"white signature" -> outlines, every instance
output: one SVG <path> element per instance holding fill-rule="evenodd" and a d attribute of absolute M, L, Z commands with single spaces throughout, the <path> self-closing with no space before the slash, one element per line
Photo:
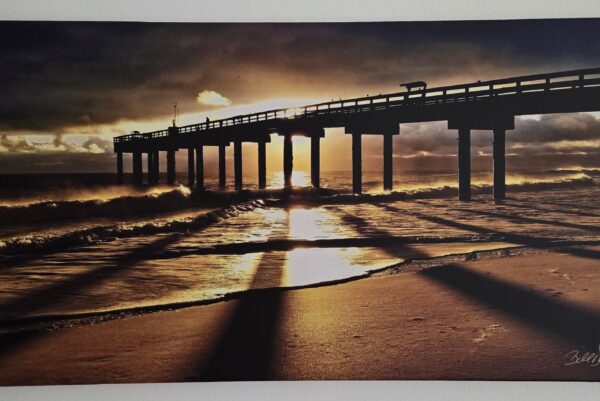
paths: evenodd
<path fill-rule="evenodd" d="M 597 352 L 584 352 L 584 350 L 575 349 L 564 355 L 569 360 L 563 365 L 567 366 L 579 364 L 587 364 L 592 367 L 600 366 L 600 344 Z"/>

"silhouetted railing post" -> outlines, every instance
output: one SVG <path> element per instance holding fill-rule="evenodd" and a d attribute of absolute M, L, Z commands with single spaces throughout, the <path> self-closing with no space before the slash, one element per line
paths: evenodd
<path fill-rule="evenodd" d="M 188 148 L 188 186 L 189 188 L 193 188 L 195 183 L 195 155 L 194 148 Z"/>
<path fill-rule="evenodd" d="M 320 141 L 321 137 L 320 133 L 311 135 L 311 183 L 314 188 L 320 188 Z"/>
<path fill-rule="evenodd" d="M 176 170 L 175 150 L 168 150 L 167 153 L 167 184 L 172 186 L 175 182 L 176 177 L 175 168 Z"/>
<path fill-rule="evenodd" d="M 204 167 L 203 156 L 203 145 L 198 145 L 195 150 L 196 152 L 196 187 L 199 191 L 204 189 L 204 170 L 203 165 Z"/>
<path fill-rule="evenodd" d="M 352 132 L 352 155 L 353 177 L 353 192 L 359 195 L 362 191 L 362 157 L 361 138 L 361 134 L 356 132 Z"/>
<path fill-rule="evenodd" d="M 225 145 L 219 145 L 219 158 L 218 156 L 219 162 L 219 189 L 223 190 L 226 186 L 226 158 Z"/>
<path fill-rule="evenodd" d="M 259 189 L 266 189 L 266 142 L 260 141 L 258 144 L 258 173 Z"/>
<path fill-rule="evenodd" d="M 133 155 L 132 159 L 133 175 L 133 184 L 138 186 L 142 184 L 143 175 L 142 168 L 142 156 L 141 152 L 134 152 Z"/>
<path fill-rule="evenodd" d="M 235 189 L 239 191 L 243 189 L 242 168 L 242 141 L 234 141 L 234 171 L 235 185 Z"/>
<path fill-rule="evenodd" d="M 385 132 L 383 136 L 383 159 L 384 181 L 384 190 L 392 190 L 393 186 L 393 133 L 389 133 Z"/>
<path fill-rule="evenodd" d="M 122 152 L 118 152 L 116 153 L 117 167 L 117 180 L 118 184 L 123 184 L 123 154 Z"/>
<path fill-rule="evenodd" d="M 284 188 L 292 188 L 293 155 L 292 134 L 284 134 L 284 147 L 283 151 L 284 155 L 283 161 L 284 167 L 283 165 L 284 173 Z"/>
<path fill-rule="evenodd" d="M 471 177 L 470 132 L 470 128 L 460 128 L 458 132 L 458 159 L 459 181 L 459 200 L 467 201 L 471 199 Z"/>
<path fill-rule="evenodd" d="M 493 142 L 493 181 L 494 185 L 493 187 L 494 199 L 505 199 L 505 129 L 494 129 L 493 134 L 494 135 Z"/>

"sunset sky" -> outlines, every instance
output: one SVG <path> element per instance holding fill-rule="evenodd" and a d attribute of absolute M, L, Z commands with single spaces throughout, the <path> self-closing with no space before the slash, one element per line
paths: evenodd
<path fill-rule="evenodd" d="M 46 23 L 0 22 L 0 89 L 0 172 L 32 172 L 115 171 L 112 137 L 134 130 L 146 131 L 165 128 L 171 123 L 174 100 L 179 104 L 179 125 L 269 109 L 349 97 L 398 91 L 400 81 L 425 80 L 432 86 L 498 78 L 515 75 L 600 66 L 600 20 L 575 20 L 334 24 L 154 24 L 132 23 Z M 534 116 L 519 118 L 507 141 L 508 168 L 529 167 L 549 168 L 600 167 L 600 114 Z M 446 122 L 404 125 L 394 143 L 397 169 L 449 169 L 455 167 L 456 133 L 447 130 Z M 322 166 L 325 171 L 350 169 L 350 140 L 341 129 L 331 129 L 322 143 Z M 492 137 L 486 132 L 473 133 L 473 166 L 480 169 L 488 165 Z M 364 140 L 364 170 L 378 170 L 381 164 L 381 137 Z M 308 145 L 299 139 L 295 149 L 295 169 L 309 169 Z M 278 137 L 267 147 L 270 169 L 280 168 L 282 143 Z M 256 145 L 246 145 L 243 164 L 255 171 Z M 215 148 L 206 151 L 207 171 L 214 171 Z"/>

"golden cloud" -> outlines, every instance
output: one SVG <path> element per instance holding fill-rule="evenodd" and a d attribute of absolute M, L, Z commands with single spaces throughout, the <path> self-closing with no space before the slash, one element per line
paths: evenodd
<path fill-rule="evenodd" d="M 230 99 L 224 96 L 219 93 L 212 90 L 203 90 L 202 92 L 198 93 L 197 98 L 197 102 L 202 105 L 209 106 L 227 106 L 232 103 Z"/>

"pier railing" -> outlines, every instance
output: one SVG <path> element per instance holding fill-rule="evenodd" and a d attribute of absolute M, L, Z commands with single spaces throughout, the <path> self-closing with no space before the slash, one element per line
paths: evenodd
<path fill-rule="evenodd" d="M 499 96 L 517 96 L 530 93 L 569 90 L 600 86 L 600 67 L 551 73 L 531 75 L 431 88 L 411 92 L 407 91 L 327 102 L 292 108 L 282 108 L 178 127 L 177 134 L 187 134 L 234 126 L 242 126 L 271 120 L 316 118 L 329 115 L 342 114 L 351 114 L 407 107 L 424 107 L 443 104 L 476 102 Z M 113 138 L 114 143 L 118 143 L 159 138 L 169 136 L 169 129 L 144 133 L 134 133 Z"/>

